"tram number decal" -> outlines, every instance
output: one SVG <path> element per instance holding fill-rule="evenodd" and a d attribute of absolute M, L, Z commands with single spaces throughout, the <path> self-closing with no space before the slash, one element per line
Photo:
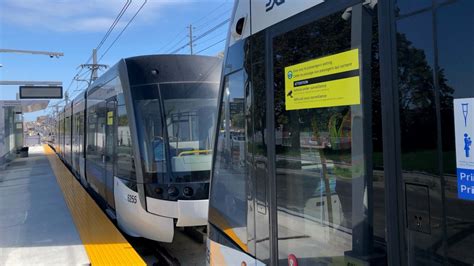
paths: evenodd
<path fill-rule="evenodd" d="M 285 3 L 285 0 L 268 0 L 268 2 L 266 4 L 266 12 L 268 12 L 273 9 L 276 4 L 276 6 L 280 6 L 280 5 Z"/>
<path fill-rule="evenodd" d="M 127 194 L 127 201 L 131 203 L 136 204 L 137 202 L 137 197 L 138 196 L 134 195 Z"/>

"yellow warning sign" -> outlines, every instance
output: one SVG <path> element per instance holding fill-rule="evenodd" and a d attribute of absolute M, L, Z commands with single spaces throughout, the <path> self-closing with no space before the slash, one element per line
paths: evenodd
<path fill-rule="evenodd" d="M 107 125 L 113 125 L 113 120 L 114 116 L 113 111 L 109 111 L 108 113 L 107 111 Z"/>
<path fill-rule="evenodd" d="M 295 110 L 317 108 L 360 104 L 359 54 L 358 48 L 348 51 L 316 59 L 291 66 L 285 67 L 285 105 L 286 110 Z"/>

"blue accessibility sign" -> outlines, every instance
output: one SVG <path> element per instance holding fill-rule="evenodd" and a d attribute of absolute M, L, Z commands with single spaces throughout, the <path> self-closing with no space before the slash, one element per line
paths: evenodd
<path fill-rule="evenodd" d="M 464 169 L 458 168 L 457 170 L 458 184 L 458 197 L 464 199 L 470 200 L 474 200 L 474 170 L 468 169 Z"/>
<path fill-rule="evenodd" d="M 474 98 L 463 98 L 459 99 L 454 99 L 453 110 L 454 108 L 455 132 L 456 158 L 458 193 L 458 198 L 468 200 L 474 200 L 474 158 L 472 137 L 474 136 Z"/>

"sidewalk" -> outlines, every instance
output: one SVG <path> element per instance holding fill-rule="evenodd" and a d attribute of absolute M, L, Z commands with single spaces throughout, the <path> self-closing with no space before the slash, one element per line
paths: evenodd
<path fill-rule="evenodd" d="M 47 158 L 42 146 L 30 147 L 29 157 L 16 159 L 8 164 L 5 170 L 0 170 L 0 265 L 86 265 L 90 264 L 88 257 L 77 231 L 70 213 Z"/>

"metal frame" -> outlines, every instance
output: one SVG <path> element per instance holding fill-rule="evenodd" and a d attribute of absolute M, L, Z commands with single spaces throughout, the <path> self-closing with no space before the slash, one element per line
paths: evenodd
<path fill-rule="evenodd" d="M 123 58 L 118 64 L 118 69 L 120 81 L 121 81 L 128 121 L 130 128 L 134 159 L 136 175 L 137 192 L 139 197 L 139 201 L 141 206 L 144 210 L 147 210 L 145 190 L 141 157 L 139 147 L 138 132 L 136 127 L 135 112 L 133 105 L 131 93 L 131 89 L 128 74 L 126 62 Z"/>
<path fill-rule="evenodd" d="M 387 231 L 386 236 L 388 265 L 407 265 L 407 256 L 405 236 L 405 203 L 404 191 L 402 186 L 403 180 L 401 173 L 401 151 L 398 86 L 396 40 L 395 9 L 395 0 L 378 1 L 379 44 L 380 56 L 380 72 L 382 116 L 383 150 L 385 181 L 385 203 L 386 219 L 386 225 Z"/>

